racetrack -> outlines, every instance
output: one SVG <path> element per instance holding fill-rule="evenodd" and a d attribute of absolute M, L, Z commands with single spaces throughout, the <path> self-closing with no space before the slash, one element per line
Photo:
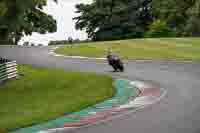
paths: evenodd
<path fill-rule="evenodd" d="M 126 65 L 126 71 L 123 73 L 115 73 L 109 72 L 112 70 L 105 61 L 98 60 L 73 59 L 69 59 L 61 57 L 55 57 L 49 54 L 50 48 L 45 47 L 43 48 L 24 48 L 12 46 L 0 46 L 0 56 L 8 58 L 17 60 L 18 63 L 23 64 L 31 64 L 35 66 L 54 67 L 59 68 L 63 68 L 70 71 L 82 71 L 109 74 L 114 77 L 125 78 L 132 80 L 138 79 L 158 83 L 164 88 L 167 89 L 167 95 L 160 102 L 155 104 L 151 106 L 140 110 L 134 113 L 131 113 L 104 123 L 96 125 L 91 127 L 78 129 L 73 131 L 73 133 L 200 133 L 200 127 L 199 125 L 200 121 L 200 81 L 199 83 L 200 75 L 200 63 L 196 62 L 184 63 L 185 62 L 174 63 L 176 62 L 154 61 L 129 61 Z"/>

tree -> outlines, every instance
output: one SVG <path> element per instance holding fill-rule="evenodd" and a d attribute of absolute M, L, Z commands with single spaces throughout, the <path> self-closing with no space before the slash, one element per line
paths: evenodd
<path fill-rule="evenodd" d="M 200 10 L 200 1 L 198 0 L 153 0 L 152 3 L 154 20 L 159 20 L 157 19 L 164 20 L 165 20 L 168 26 L 173 29 L 176 29 L 177 36 L 193 36 L 200 35 L 199 32 L 200 34 L 200 14 L 199 16 Z"/>
<path fill-rule="evenodd" d="M 53 17 L 47 14 L 42 11 L 43 7 L 47 4 L 47 0 L 1 0 L 0 5 L 0 39 L 6 41 L 11 41 L 15 44 L 17 44 L 20 39 L 25 35 L 30 35 L 34 32 L 38 32 L 39 33 L 44 34 L 48 32 L 55 32 L 57 29 L 56 22 L 53 18 Z"/>
<path fill-rule="evenodd" d="M 188 20 L 186 21 L 185 32 L 187 35 L 192 36 L 200 36 L 200 1 L 196 1 L 192 7 L 188 10 L 187 11 L 187 15 L 190 16 Z"/>
<path fill-rule="evenodd" d="M 151 7 L 151 0 L 98 0 L 94 0 L 92 4 L 80 4 L 76 5 L 77 11 L 76 13 L 78 13 L 81 15 L 73 19 L 76 20 L 76 29 L 83 30 L 85 29 L 88 34 L 88 37 L 93 39 L 94 40 L 107 40 L 122 39 L 138 37 L 143 37 L 144 34 L 147 29 L 148 25 L 148 24 L 152 22 Z"/>

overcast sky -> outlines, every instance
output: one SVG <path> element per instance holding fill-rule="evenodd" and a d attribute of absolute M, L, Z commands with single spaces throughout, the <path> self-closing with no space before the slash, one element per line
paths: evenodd
<path fill-rule="evenodd" d="M 42 43 L 46 45 L 50 40 L 63 40 L 71 36 L 75 39 L 76 38 L 82 39 L 86 39 L 87 38 L 87 34 L 83 31 L 78 31 L 74 29 L 75 22 L 71 19 L 74 17 L 78 15 L 79 14 L 75 14 L 76 8 L 75 10 L 75 5 L 79 3 L 89 3 L 93 0 L 58 0 L 58 4 L 54 3 L 53 0 L 48 0 L 48 4 L 47 5 L 44 9 L 44 11 L 53 16 L 57 21 L 57 26 L 58 28 L 56 33 L 42 35 L 35 33 L 34 32 L 32 36 L 27 36 L 22 39 L 21 42 L 28 41 L 36 43 Z"/>

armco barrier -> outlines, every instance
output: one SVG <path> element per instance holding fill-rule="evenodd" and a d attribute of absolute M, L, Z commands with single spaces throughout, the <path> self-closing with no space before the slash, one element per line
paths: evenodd
<path fill-rule="evenodd" d="M 7 59 L 0 58 L 0 82 L 13 78 L 16 78 L 18 76 L 17 65 L 16 61 L 7 60 Z"/>

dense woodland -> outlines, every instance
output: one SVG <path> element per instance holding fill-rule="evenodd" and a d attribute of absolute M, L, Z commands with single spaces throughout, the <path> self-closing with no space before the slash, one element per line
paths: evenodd
<path fill-rule="evenodd" d="M 93 0 L 92 4 L 76 4 L 76 11 L 80 16 L 73 18 L 76 22 L 76 29 L 81 30 L 85 30 L 88 34 L 89 38 L 95 41 L 108 40 L 127 39 L 132 38 L 155 37 L 177 37 L 200 36 L 200 0 Z M 57 29 L 56 22 L 53 17 L 47 14 L 42 11 L 43 7 L 47 4 L 47 0 L 0 0 L 0 44 L 5 41 L 9 41 L 15 44 L 25 35 L 31 35 L 33 32 L 37 32 L 43 34 L 50 32 L 55 32 Z"/>
<path fill-rule="evenodd" d="M 200 36 L 200 0 L 94 0 L 92 4 L 80 4 L 76 5 L 77 11 L 81 15 L 75 18 L 76 22 L 76 28 L 81 30 L 85 29 L 91 39 L 96 40 L 104 40 L 123 39 L 130 38 L 153 37 L 175 37 L 196 36 Z"/>

